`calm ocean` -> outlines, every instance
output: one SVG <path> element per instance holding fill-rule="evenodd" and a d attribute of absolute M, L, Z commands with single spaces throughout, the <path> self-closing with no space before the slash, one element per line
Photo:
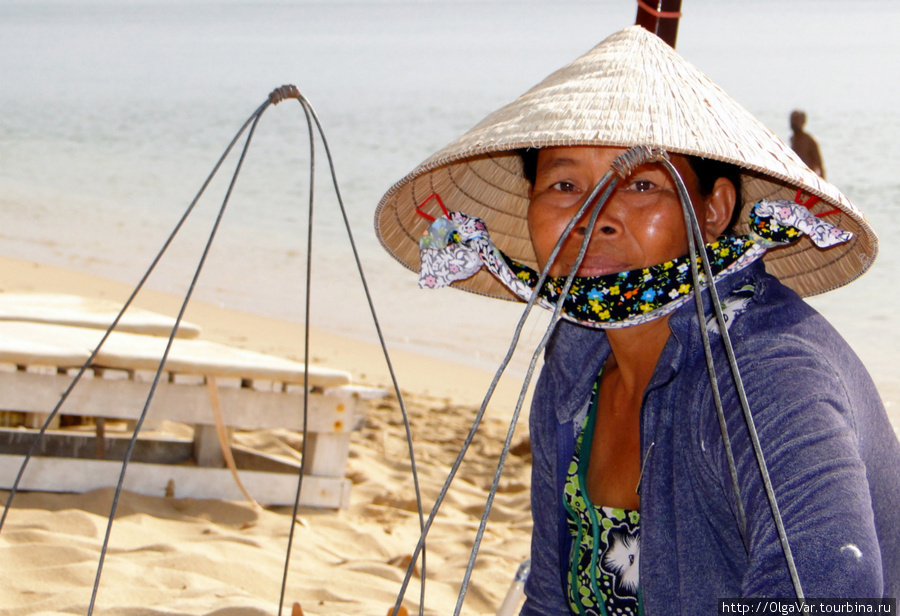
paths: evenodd
<path fill-rule="evenodd" d="M 329 140 L 350 221 L 384 330 L 392 345 L 493 368 L 504 353 L 520 308 L 454 291 L 419 292 L 415 277 L 384 254 L 372 231 L 373 210 L 384 191 L 422 160 L 486 115 L 617 30 L 634 22 L 635 3 L 625 0 L 561 1 L 371 0 L 3 0 L 0 13 L 0 253 L 67 267 L 135 284 L 238 128 L 276 86 L 294 82 L 316 108 Z M 900 399 L 900 325 L 894 317 L 900 294 L 892 272 L 900 268 L 898 191 L 900 68 L 900 4 L 892 0 L 745 0 L 684 0 L 677 49 L 783 138 L 790 136 L 786 120 L 793 107 L 808 111 L 808 129 L 820 142 L 828 175 L 869 217 L 883 243 L 875 267 L 854 285 L 813 300 L 857 348 L 890 399 Z M 196 297 L 241 310 L 301 321 L 303 301 L 308 140 L 300 106 L 292 102 L 269 109 L 262 119 Z M 375 337 L 324 163 L 320 157 L 314 232 L 313 321 L 320 328 L 368 339 Z M 233 156 L 149 284 L 169 292 L 184 290 L 237 158 Z M 540 318 L 526 332 L 533 341 L 541 334 Z"/>

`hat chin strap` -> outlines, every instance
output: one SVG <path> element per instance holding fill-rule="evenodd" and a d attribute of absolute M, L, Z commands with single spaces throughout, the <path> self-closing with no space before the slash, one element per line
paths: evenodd
<path fill-rule="evenodd" d="M 567 277 L 550 277 L 538 291 L 540 305 L 552 309 L 558 301 L 563 301 L 562 318 L 588 327 L 608 329 L 629 327 L 657 319 L 670 313 L 688 301 L 693 295 L 692 276 L 689 255 L 653 266 L 595 277 L 573 276 L 568 294 L 562 296 Z M 725 237 L 704 246 L 716 280 L 742 269 L 763 255 L 765 250 L 748 236 Z M 509 260 L 509 266 L 519 280 L 525 280 L 532 290 L 539 277 L 532 269 Z M 707 287 L 706 275 L 699 273 L 700 287 Z M 697 255 L 694 260 L 700 265 L 702 259 Z"/>
<path fill-rule="evenodd" d="M 650 321 L 670 313 L 693 297 L 690 258 L 686 255 L 677 259 L 649 267 L 595 277 L 571 276 L 570 290 L 563 297 L 563 290 L 568 277 L 548 277 L 538 291 L 536 303 L 551 310 L 562 297 L 562 317 L 585 326 L 605 329 L 627 327 Z M 423 288 L 439 288 L 473 276 L 484 267 L 512 292 L 525 301 L 531 300 L 541 275 L 531 268 L 508 257 L 494 245 L 482 220 L 457 212 L 447 212 L 445 216 L 436 219 L 420 240 L 421 260 L 419 286 Z M 704 246 L 715 281 L 742 269 L 762 256 L 771 247 L 790 243 L 805 235 L 822 248 L 847 241 L 853 236 L 814 216 L 802 205 L 788 201 L 760 201 L 750 215 L 751 234 L 746 236 L 723 237 Z M 707 286 L 706 276 L 699 273 L 701 287 Z"/>

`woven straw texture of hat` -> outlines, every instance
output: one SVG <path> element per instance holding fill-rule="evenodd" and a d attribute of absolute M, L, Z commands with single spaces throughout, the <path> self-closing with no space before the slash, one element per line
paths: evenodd
<path fill-rule="evenodd" d="M 826 292 L 856 279 L 872 264 L 877 252 L 877 238 L 862 214 L 838 189 L 811 172 L 789 147 L 699 71 L 653 34 L 635 25 L 612 35 L 579 59 L 556 72 L 510 104 L 493 113 L 461 137 L 429 158 L 387 192 L 378 205 L 375 218 L 376 233 L 389 253 L 414 272 L 419 268 L 418 240 L 431 222 L 415 209 L 433 194 L 438 194 L 449 209 L 484 219 L 494 242 L 508 256 L 532 267 L 537 267 L 526 224 L 529 184 L 524 178 L 518 150 L 528 147 L 587 145 L 623 147 L 642 145 L 659 147 L 671 153 L 695 155 L 736 164 L 743 169 L 743 222 L 753 204 L 763 198 L 793 200 L 798 189 L 823 200 L 812 208 L 813 213 L 830 212 L 824 219 L 855 234 L 850 242 L 822 251 L 808 239 L 766 253 L 767 269 L 803 296 Z M 506 299 L 516 299 L 484 269 L 471 278 L 453 285 L 473 292 Z M 442 214 L 434 199 L 425 208 L 432 217 Z"/>

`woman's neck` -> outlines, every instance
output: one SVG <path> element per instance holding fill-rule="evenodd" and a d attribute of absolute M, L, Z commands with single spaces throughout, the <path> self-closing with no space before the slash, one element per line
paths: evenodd
<path fill-rule="evenodd" d="M 649 383 L 670 334 L 668 323 L 669 315 L 632 327 L 607 330 L 613 364 L 617 370 L 620 383 L 633 397 L 642 397 L 644 391 Z"/>
<path fill-rule="evenodd" d="M 612 351 L 603 367 L 597 402 L 596 427 L 592 436 L 592 448 L 586 476 L 588 493 L 593 503 L 634 510 L 640 509 L 640 497 L 636 490 L 641 473 L 640 415 L 644 394 L 669 335 L 667 316 L 643 324 L 621 329 L 606 330 Z"/>

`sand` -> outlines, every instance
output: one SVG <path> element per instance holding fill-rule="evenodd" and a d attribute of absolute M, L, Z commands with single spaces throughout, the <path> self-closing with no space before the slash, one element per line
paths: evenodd
<path fill-rule="evenodd" d="M 247 502 L 154 497 L 125 493 L 120 501 L 93 613 L 100 615 L 271 615 L 277 613 L 292 513 L 286 506 L 255 509 Z M 419 535 L 412 474 L 399 407 L 394 394 L 370 404 L 364 429 L 353 434 L 347 473 L 353 484 L 350 507 L 337 512 L 301 508 L 296 524 L 283 615 L 297 602 L 305 615 L 332 614 L 385 615 L 394 603 Z M 110 488 L 82 494 L 21 493 L 17 495 L 0 538 L 0 616 L 87 614 L 113 492 Z M 492 374 L 410 353 L 391 352 L 411 420 L 419 478 L 427 514 L 460 449 Z M 500 387 L 429 535 L 425 614 L 452 614 L 519 386 L 509 381 Z M 509 456 L 462 614 L 495 614 L 528 550 L 530 531 L 529 492 L 530 453 L 524 424 L 513 435 L 514 455 Z M 203 328 L 201 338 L 295 359 L 303 359 L 303 328 L 297 325 L 194 302 L 185 317 Z M 35 291 L 77 294 L 123 302 L 131 290 L 123 285 L 77 272 L 19 260 L 0 258 L 0 291 Z M 374 345 L 320 331 L 311 331 L 312 363 L 350 371 L 357 383 L 390 389 L 391 383 L 381 349 Z M 269 453 L 297 452 L 300 437 L 284 430 L 237 432 L 236 442 Z M 136 306 L 170 315 L 176 315 L 180 299 L 157 291 L 140 294 Z M 412 615 L 419 611 L 419 577 L 415 575 L 403 603 Z"/>
<path fill-rule="evenodd" d="M 253 508 L 249 503 L 145 496 L 126 492 L 120 501 L 93 613 L 100 615 L 228 615 L 277 614 L 292 514 L 289 507 Z M 410 463 L 398 401 L 391 395 L 370 405 L 364 430 L 353 434 L 347 475 L 353 483 L 350 508 L 336 512 L 302 507 L 297 521 L 282 614 L 290 614 L 295 601 L 305 614 L 386 614 L 395 601 L 420 532 Z M 82 494 L 18 493 L 0 537 L 0 615 L 87 614 L 113 494 L 111 487 Z M 411 419 L 419 479 L 427 515 L 471 425 L 492 374 L 422 356 L 392 351 L 391 356 Z M 518 389 L 517 383 L 502 384 L 428 538 L 425 614 L 452 614 Z M 528 450 L 525 446 L 508 460 L 462 613 L 495 614 L 521 562 L 527 557 L 530 532 Z M 201 338 L 295 359 L 303 359 L 303 327 L 206 304 L 192 303 L 185 317 L 203 328 Z M 0 291 L 42 291 L 125 301 L 130 287 L 77 272 L 16 259 L 0 258 Z M 311 330 L 312 363 L 349 370 L 358 384 L 391 388 L 382 351 L 376 345 Z M 237 442 L 270 453 L 300 448 L 300 438 L 287 431 L 273 430 L 236 433 Z M 140 293 L 136 306 L 175 316 L 180 299 L 157 291 Z M 419 578 L 415 576 L 403 602 L 412 614 L 419 610 Z M 514 444 L 527 443 L 524 424 L 514 435 Z"/>

